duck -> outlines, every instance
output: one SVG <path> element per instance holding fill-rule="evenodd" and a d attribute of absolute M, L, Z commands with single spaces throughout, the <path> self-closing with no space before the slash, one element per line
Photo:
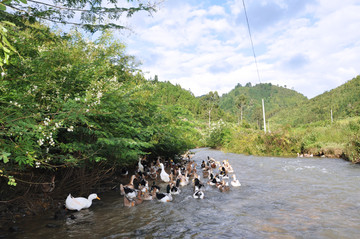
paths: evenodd
<path fill-rule="evenodd" d="M 138 191 L 137 196 L 133 198 L 130 198 L 125 195 L 124 198 L 124 206 L 131 207 L 133 207 L 142 203 L 144 199 L 142 197 L 141 191 Z"/>
<path fill-rule="evenodd" d="M 153 163 L 151 163 L 150 170 L 149 169 L 149 174 L 150 178 L 154 180 L 156 179 L 158 174 L 157 175 L 157 170 L 155 166 L 154 167 Z"/>
<path fill-rule="evenodd" d="M 160 176 L 161 180 L 167 183 L 171 180 L 170 179 L 169 174 L 167 174 L 164 168 L 164 167 L 163 163 L 160 163 L 161 171 Z"/>
<path fill-rule="evenodd" d="M 123 195 L 129 198 L 134 198 L 136 197 L 138 193 L 136 189 L 124 186 L 121 183 L 120 185 L 120 195 Z"/>
<path fill-rule="evenodd" d="M 212 173 L 211 173 L 209 177 L 210 177 L 208 182 L 207 183 L 212 186 L 215 186 L 218 182 Z"/>
<path fill-rule="evenodd" d="M 66 199 L 65 203 L 65 207 L 69 210 L 75 210 L 79 211 L 83 209 L 89 208 L 92 204 L 93 199 L 97 199 L 100 200 L 100 198 L 96 195 L 98 194 L 93 193 L 88 196 L 88 198 L 80 197 L 78 197 L 74 198 L 70 193 Z"/>
<path fill-rule="evenodd" d="M 194 190 L 196 191 L 201 190 L 205 187 L 203 183 L 197 178 L 195 178 L 194 181 Z"/>
<path fill-rule="evenodd" d="M 239 180 L 236 179 L 236 175 L 234 175 L 236 174 L 232 175 L 233 181 L 232 179 L 231 184 L 233 187 L 237 187 L 241 186 L 241 182 L 240 184 Z"/>
<path fill-rule="evenodd" d="M 137 204 L 135 204 L 135 200 L 132 199 L 125 196 L 124 197 L 124 206 L 129 207 L 133 207 Z"/>
<path fill-rule="evenodd" d="M 186 169 L 185 174 L 182 174 L 181 169 L 180 167 L 178 171 L 178 177 L 176 178 L 180 179 L 180 183 L 178 184 L 182 187 L 185 186 L 189 183 L 188 173 Z"/>
<path fill-rule="evenodd" d="M 209 163 L 215 163 L 215 159 L 210 157 L 211 156 L 207 156 L 207 159 Z"/>
<path fill-rule="evenodd" d="M 208 178 L 209 176 L 209 170 L 204 170 L 203 173 L 203 178 Z"/>
<path fill-rule="evenodd" d="M 225 161 L 224 159 L 224 165 L 228 173 L 234 173 L 234 171 L 231 165 L 228 161 L 228 160 Z"/>
<path fill-rule="evenodd" d="M 173 200 L 172 196 L 170 192 L 170 185 L 168 185 L 167 188 L 167 193 L 156 193 L 156 198 L 159 200 L 157 201 L 164 202 L 171 202 Z"/>
<path fill-rule="evenodd" d="M 141 162 L 141 158 L 139 157 L 138 167 L 138 171 L 142 173 L 144 173 L 144 167 Z"/>
<path fill-rule="evenodd" d="M 180 180 L 179 178 L 177 179 L 175 184 L 171 183 L 170 188 L 170 193 L 174 195 L 179 194 L 181 191 L 179 187 L 180 185 Z"/>
<path fill-rule="evenodd" d="M 221 182 L 217 184 L 218 189 L 222 192 L 224 192 L 229 191 L 230 187 L 229 187 L 228 183 L 223 180 Z"/>
<path fill-rule="evenodd" d="M 180 179 L 179 177 L 180 181 L 180 186 L 184 187 L 185 186 L 189 183 L 189 180 L 187 176 L 187 172 L 186 171 L 185 175 L 181 175 Z"/>
<path fill-rule="evenodd" d="M 135 188 L 134 185 L 134 179 L 137 177 L 134 175 L 132 175 L 130 179 L 130 182 L 127 184 L 123 186 L 126 187 L 134 189 Z"/>
<path fill-rule="evenodd" d="M 227 174 L 220 174 L 219 176 L 220 180 L 223 179 L 229 179 L 229 175 Z"/>
<path fill-rule="evenodd" d="M 154 192 L 152 191 L 159 192 L 160 191 L 160 187 L 157 185 L 156 184 L 154 180 L 153 183 L 150 189 L 150 192 Z"/>
<path fill-rule="evenodd" d="M 204 197 L 204 192 L 200 190 L 196 190 L 193 195 L 193 198 L 199 199 L 203 199 Z"/>
<path fill-rule="evenodd" d="M 145 201 L 145 200 L 149 201 L 147 200 L 154 200 L 156 197 L 156 192 L 154 189 L 153 191 L 141 192 L 141 196 L 140 194 L 141 199 Z"/>
<path fill-rule="evenodd" d="M 149 190 L 148 181 L 143 178 L 141 178 L 138 188 L 143 192 L 147 192 Z"/>

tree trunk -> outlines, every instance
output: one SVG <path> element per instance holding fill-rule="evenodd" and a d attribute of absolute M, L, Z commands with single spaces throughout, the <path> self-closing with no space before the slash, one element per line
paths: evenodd
<path fill-rule="evenodd" d="M 243 118 L 243 110 L 241 106 L 240 110 L 241 108 L 241 124 L 242 126 Z"/>
<path fill-rule="evenodd" d="M 211 110 L 209 110 L 209 130 L 211 126 L 211 119 L 210 114 L 211 116 Z"/>

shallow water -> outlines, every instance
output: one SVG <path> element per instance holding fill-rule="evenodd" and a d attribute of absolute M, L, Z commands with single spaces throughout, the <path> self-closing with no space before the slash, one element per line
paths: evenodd
<path fill-rule="evenodd" d="M 174 200 L 169 203 L 162 203 L 155 201 L 146 201 L 136 207 L 128 208 L 123 206 L 123 197 L 117 192 L 112 192 L 100 195 L 101 203 L 94 204 L 90 209 L 74 212 L 76 219 L 53 220 L 49 216 L 45 216 L 28 219 L 21 225 L 21 231 L 10 235 L 14 238 L 159 238 L 357 238 L 360 234 L 360 169 L 358 165 L 354 165 L 339 159 L 258 157 L 233 154 L 227 154 L 219 151 L 206 149 L 197 149 L 193 158 L 197 163 L 199 173 L 201 161 L 209 156 L 221 161 L 228 158 L 242 186 L 238 188 L 231 187 L 230 191 L 222 193 L 214 187 L 206 186 L 205 198 L 201 200 L 192 198 L 193 189 L 190 185 L 183 187 L 180 195 L 174 195 Z M 58 228 L 46 228 L 48 223 L 55 224 Z M 166 184 L 160 184 L 163 190 Z"/>

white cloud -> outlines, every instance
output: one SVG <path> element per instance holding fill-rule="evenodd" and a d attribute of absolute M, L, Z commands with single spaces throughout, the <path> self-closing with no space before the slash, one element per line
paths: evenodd
<path fill-rule="evenodd" d="M 226 14 L 224 7 L 216 5 L 212 6 L 210 6 L 208 13 L 210 15 L 212 15 L 217 16 L 217 15 L 221 16 L 225 16 Z"/>
<path fill-rule="evenodd" d="M 245 20 L 241 15 L 243 11 L 242 0 L 227 1 L 220 5 L 190 5 L 190 1 L 184 1 L 175 3 L 171 1 L 165 2 L 161 9 L 151 18 L 141 15 L 132 19 L 136 34 L 131 36 L 128 40 L 129 52 L 135 55 L 144 61 L 143 69 L 151 75 L 158 75 L 160 80 L 169 81 L 191 91 L 196 95 L 200 95 L 217 90 L 220 94 L 229 92 L 239 83 L 244 85 L 248 82 L 255 84 L 259 83 Z M 360 21 L 360 7 L 357 1 L 344 1 L 340 4 L 325 0 L 313 1 L 314 0 L 288 2 L 283 0 L 269 0 L 260 2 L 247 0 L 247 7 L 255 12 L 268 10 L 262 6 L 267 5 L 274 9 L 274 13 L 282 11 L 282 16 L 267 16 L 271 21 L 265 26 L 252 31 L 261 79 L 262 83 L 270 82 L 274 84 L 286 85 L 311 98 L 315 96 L 340 85 L 359 74 L 360 68 L 360 33 L 358 29 Z M 295 3 L 300 7 L 290 5 Z M 260 13 L 256 17 L 263 17 Z"/>

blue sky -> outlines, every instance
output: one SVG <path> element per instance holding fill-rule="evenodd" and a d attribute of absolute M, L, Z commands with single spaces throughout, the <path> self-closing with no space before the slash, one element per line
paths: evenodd
<path fill-rule="evenodd" d="M 142 68 L 148 78 L 158 75 L 160 81 L 169 81 L 191 91 L 197 96 L 216 90 L 220 95 L 228 92 L 239 83 L 245 85 L 248 81 L 253 84 L 270 83 L 293 89 L 311 98 L 337 87 L 359 74 L 360 70 L 360 0 L 344 0 L 340 1 L 318 0 L 245 0 L 260 76 L 259 81 L 251 47 L 242 0 L 205 1 L 185 0 L 165 0 L 160 3 L 158 11 L 151 16 L 145 14 L 137 14 L 127 20 L 127 24 L 134 32 L 127 34 L 120 34 L 120 38 L 127 43 L 128 53 L 136 56 L 143 64 Z"/>

